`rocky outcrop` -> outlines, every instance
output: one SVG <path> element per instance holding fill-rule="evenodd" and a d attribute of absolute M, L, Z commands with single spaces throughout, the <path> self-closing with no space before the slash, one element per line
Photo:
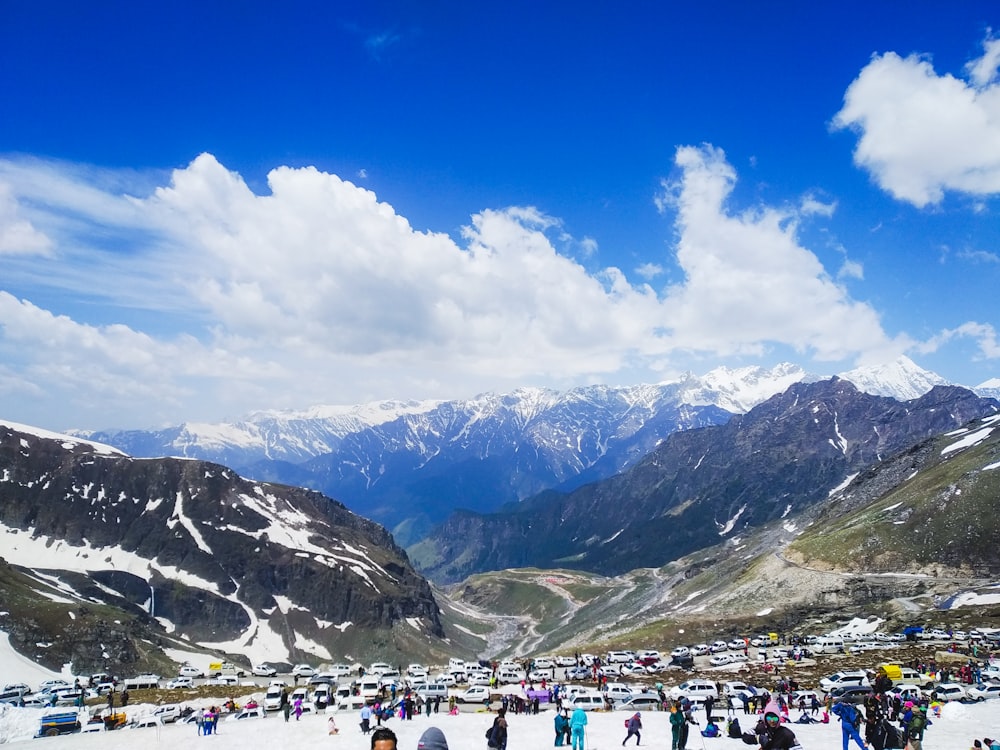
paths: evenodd
<path fill-rule="evenodd" d="M 404 623 L 417 623 L 429 639 L 443 636 L 438 608 L 427 581 L 414 571 L 406 555 L 384 528 L 349 511 L 342 505 L 313 491 L 246 480 L 224 466 L 198 461 L 174 459 L 136 459 L 78 442 L 48 438 L 0 425 L 0 524 L 18 543 L 11 548 L 31 551 L 32 568 L 49 567 L 77 580 L 72 587 L 79 599 L 106 597 L 109 590 L 119 599 L 115 604 L 147 612 L 193 640 L 248 641 L 267 627 L 284 638 L 288 661 L 303 655 L 296 643 L 311 642 L 332 650 L 346 629 L 386 633 Z M 52 548 L 51 565 L 37 566 L 41 544 Z M 19 552 L 6 555 L 15 564 Z"/>

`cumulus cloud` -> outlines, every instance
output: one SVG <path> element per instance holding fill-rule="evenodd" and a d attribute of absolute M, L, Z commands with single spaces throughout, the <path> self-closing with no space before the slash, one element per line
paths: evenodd
<path fill-rule="evenodd" d="M 683 173 L 679 181 L 664 184 L 664 203 L 676 206 L 679 235 L 677 258 L 687 278 L 671 290 L 665 302 L 668 320 L 673 321 L 673 345 L 687 349 L 703 349 L 726 354 L 760 354 L 769 344 L 781 343 L 824 360 L 837 360 L 863 353 L 887 357 L 906 348 L 906 339 L 891 340 L 881 328 L 878 313 L 868 304 L 852 300 L 845 288 L 834 282 L 814 253 L 799 244 L 796 231 L 801 217 L 790 209 L 762 207 L 732 215 L 726 207 L 737 176 L 720 149 L 707 146 L 679 148 L 676 160 Z"/>
<path fill-rule="evenodd" d="M 211 410 L 237 416 L 253 408 L 353 402 L 390 397 L 446 397 L 531 383 L 562 385 L 621 377 L 623 372 L 651 372 L 679 354 L 722 356 L 761 352 L 774 345 L 787 345 L 821 359 L 888 357 L 902 350 L 907 340 L 888 337 L 871 306 L 851 299 L 796 236 L 799 220 L 831 211 L 811 199 L 794 208 L 759 207 L 736 213 L 727 204 L 737 176 L 721 151 L 708 146 L 677 149 L 677 179 L 666 184 L 658 203 L 675 213 L 676 256 L 651 260 L 636 269 L 637 283 L 613 266 L 591 272 L 561 248 L 597 247 L 590 240 L 574 241 L 558 219 L 531 207 L 488 208 L 474 215 L 458 237 L 419 230 L 369 190 L 315 168 L 275 168 L 268 176 L 269 193 L 259 194 L 207 153 L 153 189 L 122 189 L 52 165 L 0 163 L 0 173 L 15 199 L 32 192 L 33 224 L 55 239 L 50 259 L 0 256 L 0 279 L 20 278 L 22 292 L 0 291 L 0 390 L 34 384 L 45 396 L 93 406 L 107 427 L 125 420 L 174 421 Z M 649 285 L 669 264 L 678 266 L 677 283 L 662 289 Z M 44 285 L 70 294 L 39 294 L 66 307 L 50 310 L 33 298 Z M 87 300 L 100 296 L 99 315 Z"/>
<path fill-rule="evenodd" d="M 938 75 L 928 58 L 914 54 L 904 58 L 891 51 L 874 57 L 847 89 L 843 107 L 833 119 L 834 128 L 855 130 L 859 137 L 854 153 L 855 164 L 868 171 L 878 185 L 898 199 L 922 207 L 940 202 L 947 190 L 987 197 L 1000 192 L 1000 84 L 997 80 L 997 66 L 1000 61 L 1000 40 L 986 39 L 983 56 L 966 66 L 967 81 L 948 74 Z"/>

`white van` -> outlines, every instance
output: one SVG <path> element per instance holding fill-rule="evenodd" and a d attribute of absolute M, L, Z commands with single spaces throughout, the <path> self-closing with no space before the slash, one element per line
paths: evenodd
<path fill-rule="evenodd" d="M 827 635 L 825 636 L 820 636 L 812 647 L 813 653 L 839 653 L 844 651 L 845 645 L 843 637 Z"/>
<path fill-rule="evenodd" d="M 381 688 L 380 678 L 367 676 L 358 681 L 358 686 L 361 698 L 371 701 L 379 697 Z"/>
<path fill-rule="evenodd" d="M 448 686 L 442 683 L 426 683 L 416 689 L 416 693 L 426 700 L 438 698 L 446 702 L 448 698 Z"/>
<path fill-rule="evenodd" d="M 573 709 L 581 708 L 585 711 L 590 711 L 603 710 L 605 707 L 605 700 L 603 695 L 599 693 L 589 692 L 584 693 L 580 693 L 574 696 L 570 704 Z"/>
<path fill-rule="evenodd" d="M 263 704 L 265 711 L 272 711 L 281 709 L 281 699 L 284 688 L 284 686 L 270 685 L 265 693 Z"/>

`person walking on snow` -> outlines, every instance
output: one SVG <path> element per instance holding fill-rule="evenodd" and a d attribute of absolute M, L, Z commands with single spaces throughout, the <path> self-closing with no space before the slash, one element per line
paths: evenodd
<path fill-rule="evenodd" d="M 636 744 L 637 746 L 641 744 L 641 736 L 640 732 L 642 727 L 640 713 L 636 712 L 626 723 L 627 729 L 627 735 L 622 744 L 624 747 L 628 739 L 634 735 L 636 738 Z"/>
<path fill-rule="evenodd" d="M 862 739 L 858 731 L 861 721 L 861 714 L 856 707 L 850 704 L 837 702 L 831 708 L 832 713 L 838 716 L 841 722 L 843 746 L 843 750 L 848 750 L 849 742 L 853 737 L 858 747 L 862 750 L 868 750 L 867 746 Z"/>

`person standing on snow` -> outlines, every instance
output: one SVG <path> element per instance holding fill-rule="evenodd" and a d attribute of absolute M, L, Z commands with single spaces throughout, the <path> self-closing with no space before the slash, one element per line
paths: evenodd
<path fill-rule="evenodd" d="M 569 719 L 565 712 L 557 711 L 554 720 L 555 739 L 554 744 L 556 746 L 563 746 L 566 736 L 567 730 L 569 726 Z"/>
<path fill-rule="evenodd" d="M 669 719 L 671 727 L 671 735 L 672 741 L 671 750 L 678 750 L 682 728 L 685 727 L 685 717 L 676 704 L 670 707 L 670 715 Z"/>
<path fill-rule="evenodd" d="M 849 741 L 853 738 L 858 746 L 862 750 L 869 750 L 861 737 L 858 730 L 862 720 L 861 712 L 854 706 L 846 703 L 838 702 L 833 705 L 831 709 L 832 713 L 838 716 L 841 722 L 843 746 L 843 750 L 848 750 Z"/>
<path fill-rule="evenodd" d="M 622 741 L 622 746 L 624 746 L 630 737 L 635 736 L 637 746 L 641 744 L 641 736 L 640 732 L 642 727 L 640 713 L 636 712 L 627 722 L 627 728 L 628 730 L 626 738 Z"/>
<path fill-rule="evenodd" d="M 585 736 L 586 726 L 588 722 L 587 714 L 582 707 L 577 707 L 574 711 L 570 719 L 571 739 L 572 750 L 584 750 L 585 744 Z"/>

